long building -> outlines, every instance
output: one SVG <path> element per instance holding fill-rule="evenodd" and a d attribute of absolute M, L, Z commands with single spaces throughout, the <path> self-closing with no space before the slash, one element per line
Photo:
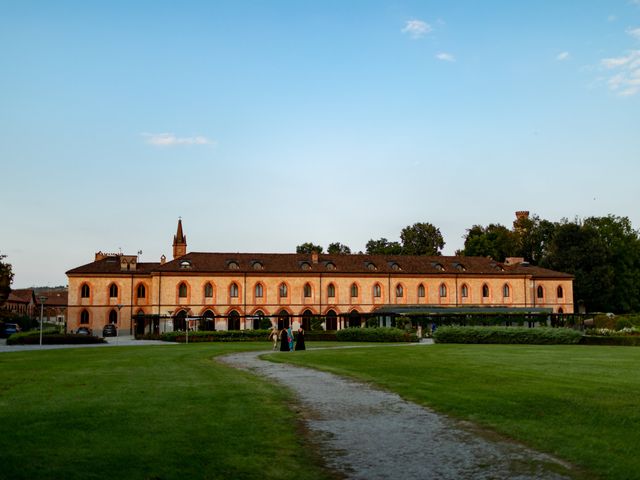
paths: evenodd
<path fill-rule="evenodd" d="M 173 244 L 173 259 L 169 261 L 163 255 L 158 263 L 139 262 L 136 255 L 96 253 L 94 261 L 68 271 L 68 328 L 73 329 L 83 325 L 98 331 L 107 323 L 117 323 L 120 329 L 138 333 L 186 329 L 189 318 L 200 317 L 198 328 L 222 330 L 260 328 L 268 320 L 280 326 L 296 320 L 308 327 L 312 318 L 321 317 L 323 329 L 333 330 L 362 324 L 364 317 L 396 307 L 501 308 L 508 307 L 513 310 L 542 309 L 555 313 L 573 314 L 573 276 L 530 265 L 519 258 L 509 258 L 503 263 L 484 257 L 441 256 L 290 254 L 255 253 L 211 253 L 189 252 L 180 219 Z"/>

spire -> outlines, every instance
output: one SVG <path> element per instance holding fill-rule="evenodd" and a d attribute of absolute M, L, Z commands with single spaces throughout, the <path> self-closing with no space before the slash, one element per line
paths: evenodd
<path fill-rule="evenodd" d="M 174 236 L 173 247 L 173 259 L 177 258 L 186 254 L 187 243 L 186 242 L 186 237 L 183 233 L 181 218 L 179 218 L 176 235 Z"/>

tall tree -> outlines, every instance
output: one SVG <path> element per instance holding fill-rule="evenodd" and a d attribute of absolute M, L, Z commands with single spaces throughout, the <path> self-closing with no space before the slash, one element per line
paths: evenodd
<path fill-rule="evenodd" d="M 342 255 L 351 254 L 351 249 L 346 245 L 342 244 L 338 242 L 334 242 L 334 243 L 329 244 L 327 251 L 330 254 L 337 254 Z"/>
<path fill-rule="evenodd" d="M 460 253 L 466 256 L 481 256 L 490 257 L 498 261 L 504 261 L 506 257 L 515 256 L 517 249 L 517 239 L 514 233 L 501 224 L 491 224 L 486 227 L 479 225 L 475 225 L 468 229 L 465 237 L 464 248 Z"/>
<path fill-rule="evenodd" d="M 306 242 L 296 247 L 296 253 L 301 254 L 309 254 L 314 252 L 319 254 L 323 253 L 323 247 L 319 245 L 316 245 L 310 242 Z"/>
<path fill-rule="evenodd" d="M 366 254 L 377 255 L 377 254 L 384 255 L 398 255 L 402 253 L 402 245 L 398 242 L 390 242 L 384 237 L 377 240 L 370 239 L 366 245 Z"/>
<path fill-rule="evenodd" d="M 402 243 L 402 253 L 408 255 L 441 255 L 441 251 L 445 244 L 440 230 L 430 223 L 415 223 L 414 225 L 403 228 L 400 235 Z"/>
<path fill-rule="evenodd" d="M 10 263 L 4 262 L 5 255 L 0 254 L 0 305 L 2 305 L 9 295 L 11 291 L 10 286 L 13 280 L 14 275 L 12 270 L 12 266 Z"/>
<path fill-rule="evenodd" d="M 523 257 L 527 261 L 537 266 L 547 253 L 549 243 L 555 231 L 557 224 L 540 218 L 535 214 L 530 217 L 521 217 L 516 220 L 513 225 L 513 232 L 517 246 L 513 256 Z"/>

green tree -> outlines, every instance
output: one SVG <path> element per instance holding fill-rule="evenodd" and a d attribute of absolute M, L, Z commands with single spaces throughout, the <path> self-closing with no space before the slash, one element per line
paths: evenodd
<path fill-rule="evenodd" d="M 381 238 L 378 240 L 369 240 L 366 245 L 366 253 L 372 255 L 398 255 L 402 253 L 402 245 L 398 242 L 390 242 L 385 238 Z"/>
<path fill-rule="evenodd" d="M 344 255 L 351 254 L 351 249 L 346 245 L 342 244 L 338 242 L 334 242 L 334 243 L 329 244 L 327 251 L 330 254 L 335 254 Z"/>
<path fill-rule="evenodd" d="M 441 255 L 441 251 L 445 244 L 440 230 L 430 223 L 415 223 L 414 225 L 403 228 L 400 235 L 402 243 L 402 253 L 406 255 Z"/>
<path fill-rule="evenodd" d="M 13 280 L 14 275 L 12 270 L 12 266 L 10 263 L 4 262 L 6 255 L 0 254 L 0 304 L 1 306 L 8 297 L 11 290 L 10 286 Z"/>
<path fill-rule="evenodd" d="M 547 253 L 549 243 L 555 232 L 557 225 L 556 223 L 541 219 L 536 215 L 527 218 L 523 217 L 518 219 L 514 222 L 514 227 L 513 232 L 517 245 L 516 250 L 512 256 L 522 257 L 531 264 L 538 265 Z"/>
<path fill-rule="evenodd" d="M 296 253 L 301 254 L 309 254 L 315 252 L 319 254 L 323 253 L 323 247 L 319 245 L 316 245 L 310 242 L 306 242 L 296 247 Z"/>
<path fill-rule="evenodd" d="M 468 229 L 465 237 L 464 248 L 460 253 L 465 256 L 479 256 L 490 257 L 498 261 L 504 261 L 506 257 L 515 256 L 517 249 L 517 238 L 515 234 L 504 226 L 499 224 L 491 224 L 486 227 L 479 225 L 475 225 Z"/>

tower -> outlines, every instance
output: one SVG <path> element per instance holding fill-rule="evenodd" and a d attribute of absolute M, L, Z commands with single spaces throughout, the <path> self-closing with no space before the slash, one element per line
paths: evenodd
<path fill-rule="evenodd" d="M 177 231 L 176 235 L 174 236 L 173 247 L 173 259 L 175 259 L 186 254 L 187 252 L 187 248 L 186 237 L 183 233 L 181 217 L 178 222 Z"/>

